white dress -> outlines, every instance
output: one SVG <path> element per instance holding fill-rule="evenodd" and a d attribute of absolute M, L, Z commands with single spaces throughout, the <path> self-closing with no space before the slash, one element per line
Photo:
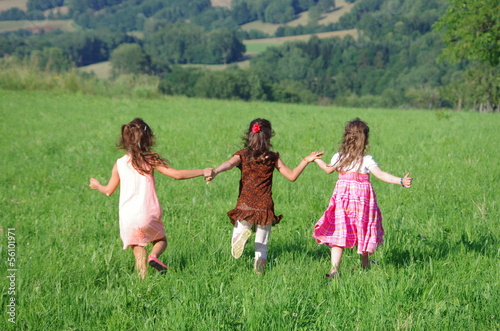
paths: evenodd
<path fill-rule="evenodd" d="M 151 242 L 156 241 L 165 237 L 164 226 L 162 220 L 162 209 L 157 197 L 154 178 L 153 174 L 148 174 L 142 175 L 132 165 L 130 156 L 128 154 L 117 160 L 117 167 L 120 179 L 119 220 L 120 232 L 120 236 L 123 242 L 123 250 L 130 246 L 145 246 Z"/>

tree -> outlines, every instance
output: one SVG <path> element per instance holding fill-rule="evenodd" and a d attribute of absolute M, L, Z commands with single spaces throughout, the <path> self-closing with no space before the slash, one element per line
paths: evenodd
<path fill-rule="evenodd" d="M 54 47 L 46 47 L 41 50 L 35 50 L 31 52 L 30 57 L 30 62 L 41 70 L 49 71 L 62 72 L 67 71 L 73 67 L 73 63 L 69 59 L 68 55 L 63 52 L 60 48 Z"/>
<path fill-rule="evenodd" d="M 313 25 L 317 25 L 320 18 L 321 18 L 321 14 L 320 10 L 318 6 L 311 6 L 308 13 L 308 24 L 312 26 Z"/>
<path fill-rule="evenodd" d="M 206 72 L 197 82 L 195 86 L 196 97 L 224 99 L 237 99 L 248 100 L 251 96 L 250 86 L 248 82 L 247 77 L 243 71 L 238 69 L 239 70 L 230 70 Z"/>
<path fill-rule="evenodd" d="M 326 12 L 330 10 L 335 7 L 335 0 L 319 0 L 317 4 L 317 5 L 322 12 Z"/>
<path fill-rule="evenodd" d="M 444 31 L 443 38 L 447 46 L 444 50 L 442 57 L 448 58 L 452 61 L 458 62 L 463 59 L 475 60 L 488 63 L 492 66 L 497 66 L 500 61 L 500 3 L 496 0 L 451 0 L 451 4 L 445 14 L 433 27 L 440 31 Z"/>
<path fill-rule="evenodd" d="M 137 74 L 142 73 L 146 71 L 149 65 L 149 58 L 145 53 L 140 45 L 134 43 L 130 44 L 125 43 L 119 46 L 111 52 L 110 60 L 112 65 L 113 71 L 115 74 L 124 73 L 128 73 Z"/>
<path fill-rule="evenodd" d="M 165 94 L 172 95 L 185 95 L 189 97 L 192 97 L 196 95 L 195 85 L 200 78 L 203 77 L 204 73 L 201 69 L 195 68 L 188 68 L 184 69 L 176 66 L 172 70 L 172 71 L 165 74 L 161 80 L 158 87 L 161 92 Z"/>
<path fill-rule="evenodd" d="M 239 60 L 243 55 L 246 49 L 246 47 L 238 37 L 236 31 L 231 31 L 227 29 L 218 29 L 220 30 L 215 30 L 208 34 L 207 47 L 207 52 L 210 53 L 217 63 L 221 63 L 226 64 Z"/>
<path fill-rule="evenodd" d="M 30 11 L 34 11 L 38 10 L 42 11 L 53 8 L 61 6 L 65 5 L 64 4 L 64 0 L 28 0 L 26 6 L 27 4 L 27 10 Z"/>
<path fill-rule="evenodd" d="M 294 10 L 292 6 L 292 1 L 288 0 L 275 0 L 269 4 L 266 8 L 264 12 L 265 22 L 276 23 L 280 23 L 282 24 L 291 21 L 294 17 Z"/>

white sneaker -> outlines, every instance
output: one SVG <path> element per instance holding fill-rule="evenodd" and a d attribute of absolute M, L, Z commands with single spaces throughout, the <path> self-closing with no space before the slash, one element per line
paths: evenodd
<path fill-rule="evenodd" d="M 251 230 L 246 228 L 232 244 L 232 246 L 231 253 L 234 258 L 237 259 L 242 255 L 243 251 L 248 239 L 251 235 Z"/>

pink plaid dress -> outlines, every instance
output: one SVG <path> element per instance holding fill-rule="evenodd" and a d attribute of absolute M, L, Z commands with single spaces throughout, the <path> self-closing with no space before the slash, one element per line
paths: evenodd
<path fill-rule="evenodd" d="M 313 236 L 319 244 L 325 244 L 331 247 L 335 246 L 352 248 L 356 245 L 358 254 L 362 254 L 366 253 L 373 254 L 375 249 L 383 243 L 383 237 L 384 231 L 382 225 L 382 219 L 380 210 L 378 206 L 375 193 L 369 179 L 369 174 L 365 174 L 350 172 L 345 173 L 341 171 L 328 207 L 314 228 Z"/>

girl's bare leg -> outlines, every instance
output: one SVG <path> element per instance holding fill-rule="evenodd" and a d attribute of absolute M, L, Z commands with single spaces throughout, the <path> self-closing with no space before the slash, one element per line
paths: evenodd
<path fill-rule="evenodd" d="M 334 274 L 338 273 L 340 269 L 340 263 L 342 260 L 342 255 L 344 252 L 344 247 L 341 247 L 336 246 L 332 247 L 332 270 L 331 268 L 330 273 L 333 277 L 334 275 Z"/>
<path fill-rule="evenodd" d="M 132 246 L 132 247 L 136 262 L 136 268 L 138 272 L 141 279 L 144 279 L 147 273 L 147 252 L 145 248 L 146 247 L 139 246 L 135 245 L 137 246 Z"/>
<path fill-rule="evenodd" d="M 363 268 L 365 269 L 369 269 L 370 267 L 369 254 L 367 253 L 365 253 L 361 255 L 361 263 Z"/>
<path fill-rule="evenodd" d="M 343 253 L 344 248 L 342 247 L 335 246 L 331 248 L 331 261 L 332 267 L 330 271 L 329 277 L 332 277 L 338 274 L 340 267 L 341 260 Z"/>
<path fill-rule="evenodd" d="M 157 258 L 164 252 L 167 247 L 167 242 L 166 238 L 163 238 L 159 240 L 154 242 L 153 241 L 153 245 L 152 250 L 150 255 L 156 258 Z"/>

